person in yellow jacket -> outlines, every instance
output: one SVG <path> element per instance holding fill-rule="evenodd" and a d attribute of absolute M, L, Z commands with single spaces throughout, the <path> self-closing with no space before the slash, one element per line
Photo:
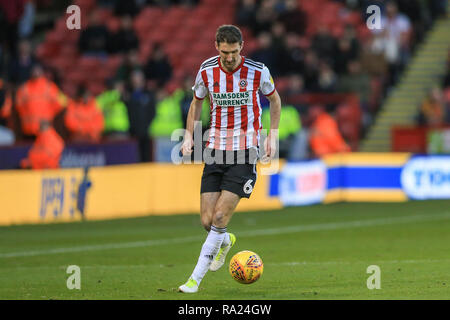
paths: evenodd
<path fill-rule="evenodd" d="M 178 89 L 170 96 L 164 89 L 160 89 L 157 94 L 157 101 L 156 105 L 155 116 L 149 127 L 149 135 L 152 137 L 154 145 L 154 160 L 157 162 L 171 162 L 171 153 L 173 148 L 179 141 L 172 141 L 171 138 L 172 133 L 177 129 L 183 129 L 182 112 L 181 114 L 180 104 L 184 94 L 182 90 Z"/>
<path fill-rule="evenodd" d="M 302 128 L 300 114 L 294 106 L 289 105 L 281 106 L 281 112 L 280 117 L 278 137 L 279 137 L 279 153 L 280 158 L 298 158 L 299 148 L 300 146 L 295 146 L 294 144 L 298 143 L 300 137 L 297 136 L 300 134 Z M 269 108 L 264 108 L 262 114 L 262 121 L 263 129 L 269 130 L 270 126 L 270 112 Z"/>

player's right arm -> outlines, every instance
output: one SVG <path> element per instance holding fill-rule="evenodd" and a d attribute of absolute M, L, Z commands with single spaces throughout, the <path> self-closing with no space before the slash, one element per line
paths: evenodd
<path fill-rule="evenodd" d="M 183 155 L 188 155 L 192 153 L 193 141 L 193 135 L 195 122 L 200 120 L 203 102 L 203 99 L 199 99 L 194 95 L 193 99 L 190 106 L 187 118 L 186 125 L 186 129 L 183 143 L 181 147 L 181 151 Z"/>
<path fill-rule="evenodd" d="M 208 94 L 208 90 L 203 78 L 200 70 L 197 74 L 194 85 L 192 88 L 193 92 L 193 99 L 191 103 L 187 118 L 186 125 L 186 129 L 183 143 L 181 147 L 181 151 L 183 155 L 189 155 L 192 153 L 193 143 L 193 135 L 195 123 L 200 120 L 203 102 L 203 100 L 206 96 Z"/>

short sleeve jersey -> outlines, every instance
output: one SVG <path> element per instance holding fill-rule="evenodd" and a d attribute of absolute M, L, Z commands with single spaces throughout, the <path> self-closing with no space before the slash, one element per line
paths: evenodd
<path fill-rule="evenodd" d="M 231 72 L 224 70 L 219 62 L 220 56 L 215 56 L 204 61 L 197 74 L 194 86 L 192 88 L 197 99 L 204 99 L 209 93 L 210 101 L 211 124 L 207 143 L 207 147 L 222 150 L 241 150 L 259 146 L 261 126 L 261 105 L 258 91 L 268 97 L 275 92 L 275 86 L 269 70 L 264 64 L 242 57 L 240 65 Z"/>

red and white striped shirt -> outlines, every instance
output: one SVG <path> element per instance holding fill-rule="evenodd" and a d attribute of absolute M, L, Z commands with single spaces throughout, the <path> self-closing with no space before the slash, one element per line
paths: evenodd
<path fill-rule="evenodd" d="M 264 64 L 242 57 L 240 65 L 231 73 L 223 69 L 219 60 L 221 56 L 215 56 L 204 61 L 201 66 L 196 78 L 193 88 L 195 97 L 200 100 L 205 98 L 208 93 L 211 101 L 210 109 L 211 121 L 209 136 L 206 147 L 222 150 L 241 150 L 259 146 L 261 123 L 261 106 L 258 91 L 259 89 L 265 96 L 269 96 L 275 92 L 275 86 L 269 70 Z"/>

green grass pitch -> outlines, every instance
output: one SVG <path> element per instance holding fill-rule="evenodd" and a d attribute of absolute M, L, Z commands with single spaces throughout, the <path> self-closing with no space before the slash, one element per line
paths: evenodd
<path fill-rule="evenodd" d="M 450 299 L 450 201 L 424 201 L 401 203 L 344 203 L 303 207 L 291 207 L 276 211 L 235 213 L 228 228 L 237 235 L 237 242 L 230 252 L 224 267 L 218 271 L 207 273 L 197 294 L 181 294 L 176 291 L 177 287 L 185 282 L 195 266 L 206 233 L 201 227 L 198 215 L 154 216 L 142 218 L 23 226 L 0 227 L 0 299 L 203 299 L 274 299 Z M 264 274 L 256 283 L 248 285 L 239 284 L 227 273 L 230 256 L 242 250 L 252 250 L 260 255 L 264 263 Z M 69 276 L 66 272 L 69 265 L 78 265 L 81 271 L 81 289 L 68 290 L 66 283 Z M 381 271 L 381 289 L 367 289 L 367 268 L 371 265 L 378 265 Z"/>

